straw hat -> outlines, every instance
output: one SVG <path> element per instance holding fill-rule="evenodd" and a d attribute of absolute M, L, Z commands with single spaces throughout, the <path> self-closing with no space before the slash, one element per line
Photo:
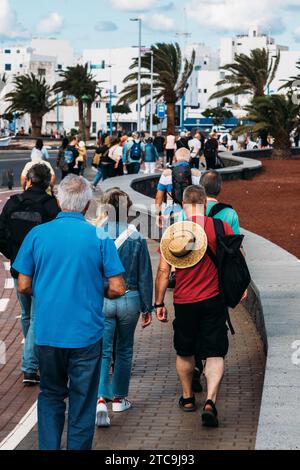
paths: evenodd
<path fill-rule="evenodd" d="M 160 246 L 162 256 L 168 264 L 180 269 L 184 269 L 192 267 L 199 263 L 205 255 L 207 250 L 208 242 L 206 234 L 203 228 L 198 224 L 189 221 L 185 221 L 174 224 L 167 229 L 162 238 Z"/>

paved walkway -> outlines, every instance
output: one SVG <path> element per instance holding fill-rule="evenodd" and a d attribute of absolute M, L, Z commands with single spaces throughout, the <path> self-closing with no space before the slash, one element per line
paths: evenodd
<path fill-rule="evenodd" d="M 112 425 L 110 429 L 96 431 L 94 445 L 94 449 L 115 450 L 190 450 L 221 450 L 254 449 L 262 390 L 265 359 L 262 343 L 248 314 L 243 308 L 239 307 L 231 316 L 237 333 L 235 337 L 230 337 L 231 348 L 227 361 L 227 369 L 223 384 L 218 407 L 220 415 L 221 427 L 216 430 L 204 429 L 201 424 L 200 411 L 194 414 L 185 414 L 179 410 L 178 403 L 180 388 L 175 370 L 175 358 L 172 339 L 172 322 L 162 326 L 157 320 L 148 330 L 137 329 L 133 373 L 131 384 L 130 398 L 135 406 L 129 412 L 112 416 Z M 19 450 L 37 449 L 36 427 L 19 446 Z M 149 242 L 153 264 L 155 271 L 158 262 L 157 243 Z M 11 398 L 25 394 L 15 384 L 18 380 L 18 372 L 14 372 L 15 381 L 10 393 Z M 203 406 L 205 395 L 200 393 L 197 397 L 199 408 Z M 172 312 L 172 297 L 170 292 L 167 302 Z M 16 356 L 15 367 L 17 367 L 18 356 Z"/>

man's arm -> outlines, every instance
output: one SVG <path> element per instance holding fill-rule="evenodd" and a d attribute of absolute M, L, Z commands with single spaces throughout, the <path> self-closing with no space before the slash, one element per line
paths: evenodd
<path fill-rule="evenodd" d="M 20 294 L 23 294 L 32 295 L 32 277 L 20 274 L 19 274 L 18 281 L 18 290 Z"/>
<path fill-rule="evenodd" d="M 163 228 L 163 217 L 161 211 L 162 213 L 162 208 L 165 192 L 163 191 L 158 190 L 157 193 L 155 202 L 156 206 L 156 210 L 157 224 L 159 228 Z"/>
<path fill-rule="evenodd" d="M 162 256 L 161 256 L 156 279 L 155 293 L 156 305 L 160 305 L 164 304 L 165 295 L 169 285 L 169 279 L 171 270 L 171 266 L 166 262 Z M 160 307 L 156 309 L 157 317 L 159 321 L 166 322 L 168 321 L 167 316 L 167 309 L 164 307 Z"/>
<path fill-rule="evenodd" d="M 109 284 L 107 289 L 105 295 L 108 299 L 116 299 L 125 295 L 126 289 L 125 283 L 124 279 L 122 275 L 118 275 L 120 276 L 115 276 L 108 279 Z"/>

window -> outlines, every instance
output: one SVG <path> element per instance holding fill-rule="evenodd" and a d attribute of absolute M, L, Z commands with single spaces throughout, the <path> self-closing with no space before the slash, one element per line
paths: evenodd
<path fill-rule="evenodd" d="M 11 50 L 9 49 L 5 49 L 4 52 L 6 54 L 11 54 Z"/>
<path fill-rule="evenodd" d="M 104 68 L 105 70 L 105 60 L 103 60 L 101 65 L 103 70 Z"/>
<path fill-rule="evenodd" d="M 38 75 L 41 76 L 45 76 L 46 74 L 46 69 L 42 68 L 38 68 Z"/>
<path fill-rule="evenodd" d="M 22 68 L 23 68 L 23 64 L 20 64 L 19 67 Z"/>
<path fill-rule="evenodd" d="M 115 91 L 113 91 L 115 95 L 117 92 L 117 86 L 114 86 L 113 90 Z"/>
<path fill-rule="evenodd" d="M 198 92 L 201 93 L 202 93 L 202 89 L 198 89 Z"/>
<path fill-rule="evenodd" d="M 204 64 L 205 65 L 207 65 L 207 61 L 205 59 Z"/>
<path fill-rule="evenodd" d="M 101 107 L 101 103 L 100 102 L 96 102 L 95 105 L 96 109 L 100 109 Z"/>
<path fill-rule="evenodd" d="M 204 93 L 207 93 L 207 89 L 204 89 Z"/>
<path fill-rule="evenodd" d="M 5 64 L 5 71 L 11 71 L 12 69 L 12 65 L 10 64 Z"/>
<path fill-rule="evenodd" d="M 58 64 L 57 67 L 58 70 L 62 70 L 62 68 L 63 68 L 61 64 Z"/>
<path fill-rule="evenodd" d="M 16 53 L 19 54 L 20 54 L 20 50 L 17 50 Z"/>
<path fill-rule="evenodd" d="M 92 125 L 92 133 L 96 133 L 97 131 L 97 122 L 93 122 Z"/>

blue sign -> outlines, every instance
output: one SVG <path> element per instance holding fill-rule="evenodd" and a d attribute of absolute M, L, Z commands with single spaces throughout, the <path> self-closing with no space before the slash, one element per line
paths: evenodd
<path fill-rule="evenodd" d="M 166 107 L 164 103 L 162 104 L 158 104 L 157 107 L 157 117 L 162 120 L 165 119 L 166 115 Z"/>

